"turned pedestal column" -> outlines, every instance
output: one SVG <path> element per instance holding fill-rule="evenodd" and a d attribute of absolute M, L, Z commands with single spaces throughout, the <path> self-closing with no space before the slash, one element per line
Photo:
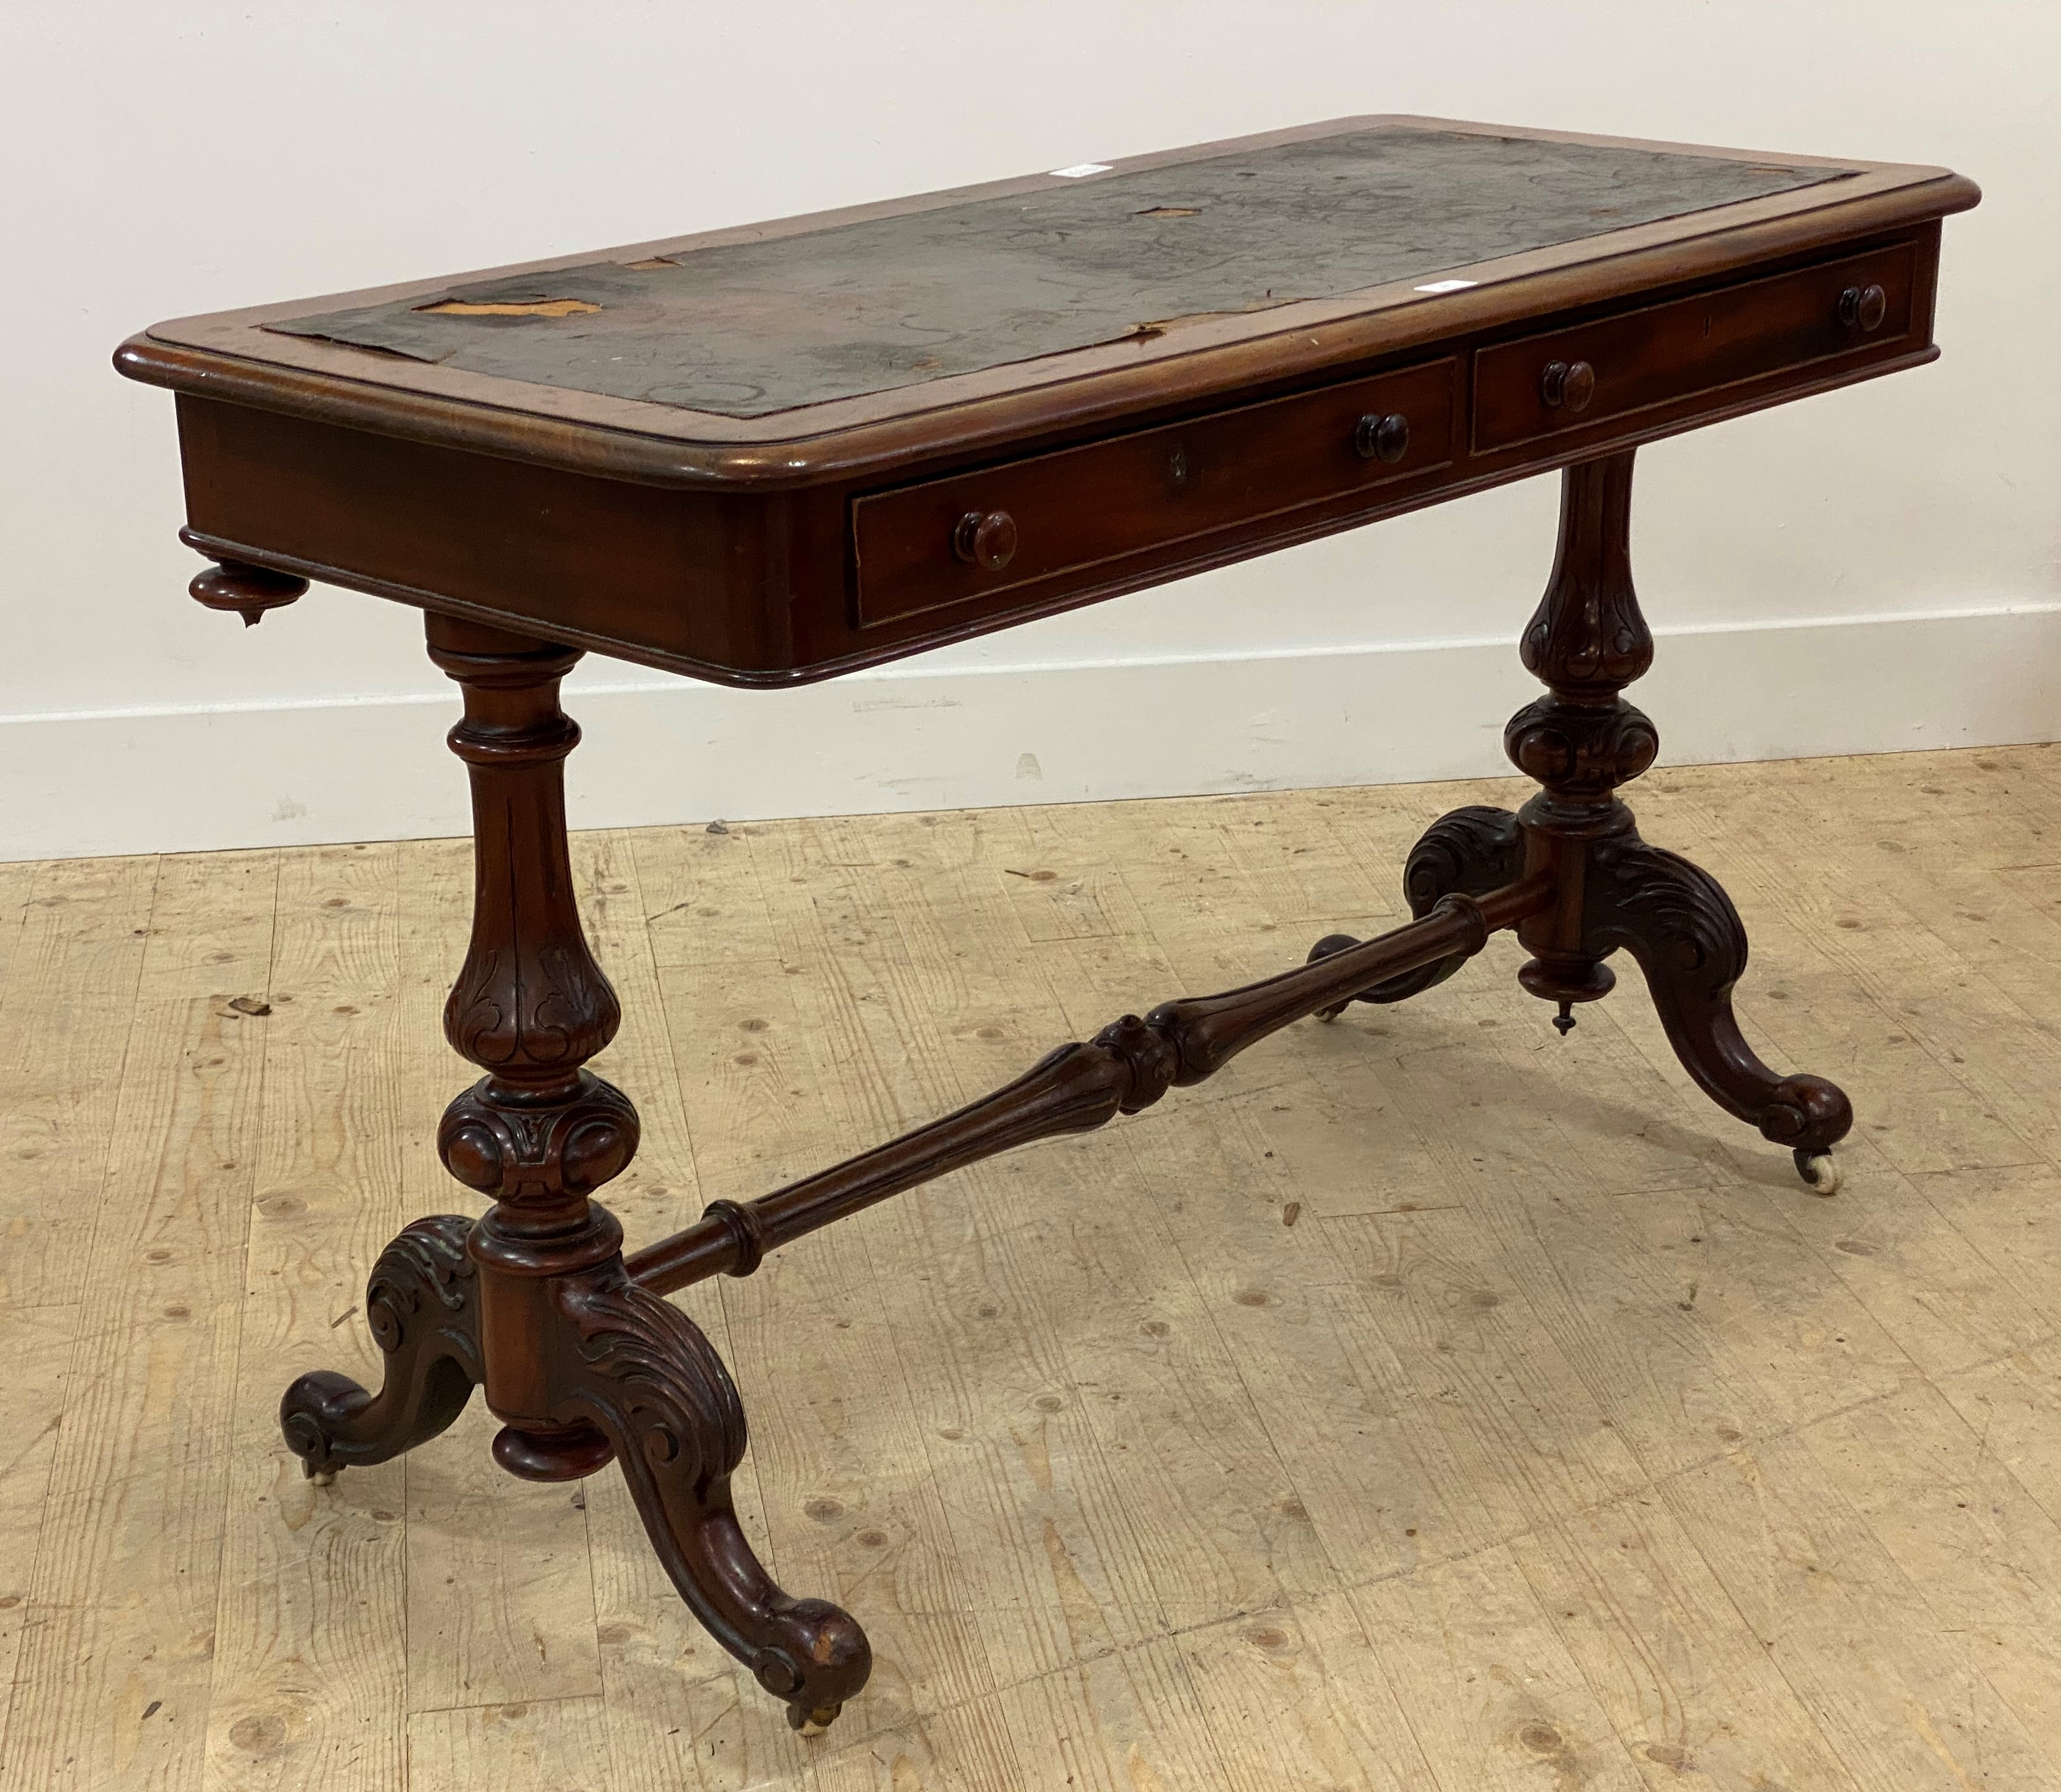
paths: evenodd
<path fill-rule="evenodd" d="M 474 914 L 470 946 L 445 1010 L 447 1038 L 485 1075 L 450 1103 L 438 1131 L 438 1153 L 453 1176 L 493 1202 L 476 1223 L 454 1215 L 416 1222 L 383 1255 L 368 1293 L 374 1332 L 388 1356 L 387 1382 L 376 1397 L 333 1373 L 305 1375 L 286 1394 L 281 1417 L 287 1440 L 316 1478 L 411 1447 L 454 1421 L 476 1382 L 501 1425 L 493 1454 L 512 1474 L 545 1482 L 581 1477 L 618 1460 L 657 1554 L 696 1616 L 788 1709 L 797 1728 L 826 1724 L 868 1676 L 870 1650 L 857 1622 L 833 1605 L 788 1597 L 766 1575 L 736 1522 L 728 1483 L 746 1445 L 744 1414 L 729 1373 L 693 1321 L 625 1273 L 620 1226 L 591 1196 L 632 1160 L 639 1126 L 630 1099 L 583 1067 L 615 1033 L 620 1007 L 581 930 L 566 839 L 562 764 L 580 737 L 558 705 L 558 682 L 580 656 L 574 650 L 433 615 L 427 622 L 431 658 L 463 688 L 466 710 L 449 739 L 470 774 L 475 834 Z"/>

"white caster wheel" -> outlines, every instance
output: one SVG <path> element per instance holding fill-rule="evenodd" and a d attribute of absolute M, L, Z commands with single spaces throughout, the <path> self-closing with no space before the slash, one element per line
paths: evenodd
<path fill-rule="evenodd" d="M 826 1730 L 841 1711 L 841 1703 L 806 1711 L 798 1706 L 789 1707 L 788 1717 L 790 1727 L 803 1738 L 819 1735 Z"/>
<path fill-rule="evenodd" d="M 1800 1150 L 1792 1153 L 1799 1174 L 1815 1194 L 1823 1198 L 1834 1194 L 1840 1186 L 1843 1178 L 1838 1160 L 1829 1152 L 1812 1153 Z"/>
<path fill-rule="evenodd" d="M 338 1470 L 334 1468 L 310 1470 L 306 1478 L 312 1485 L 319 1487 L 327 1487 L 334 1485 L 337 1478 Z"/>

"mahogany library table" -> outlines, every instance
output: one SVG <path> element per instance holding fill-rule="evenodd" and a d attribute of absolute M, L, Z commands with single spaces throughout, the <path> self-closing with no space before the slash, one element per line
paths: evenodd
<path fill-rule="evenodd" d="M 540 1481 L 581 1477 L 619 1460 L 658 1554 L 694 1613 L 806 1730 L 826 1724 L 868 1678 L 870 1646 L 851 1615 L 775 1586 L 739 1529 L 728 1489 L 746 1433 L 733 1380 L 691 1318 L 664 1298 L 898 1192 L 1008 1148 L 1139 1111 L 1292 1021 L 1426 992 L 1507 927 L 1531 953 L 1519 980 L 1567 1026 L 1631 954 L 1694 1081 L 1829 1193 L 1851 1105 L 1828 1081 L 1771 1070 L 1741 1036 L 1730 1002 L 1747 948 L 1734 906 L 1707 874 L 1641 839 L 1616 791 L 1655 760 L 1655 726 L 1620 694 L 1653 655 L 1628 569 L 1628 503 L 1638 443 L 1930 360 L 1941 219 L 1977 202 L 1974 185 L 1942 169 L 1757 154 L 1401 117 L 1367 117 L 814 215 L 460 276 L 163 323 L 121 346 L 121 372 L 175 390 L 191 545 L 211 561 L 191 593 L 251 622 L 322 580 L 420 607 L 432 658 L 463 690 L 450 743 L 470 770 L 476 839 L 474 931 L 445 1014 L 450 1043 L 486 1074 L 449 1106 L 438 1137 L 442 1162 L 490 1209 L 414 1221 L 378 1259 L 366 1297 L 386 1376 L 377 1395 L 334 1372 L 302 1375 L 282 1399 L 285 1440 L 316 1480 L 402 1452 L 448 1426 L 482 1383 L 503 1467 Z M 1320 939 L 1305 964 L 1244 988 L 1127 1015 L 969 1106 L 749 1203 L 714 1200 L 696 1224 L 625 1258 L 621 1226 L 591 1196 L 630 1161 L 640 1130 L 630 1098 L 582 1068 L 614 1035 L 619 1006 L 582 934 L 569 866 L 561 772 L 579 731 L 558 706 L 560 679 L 586 650 L 753 688 L 818 680 L 1557 467 L 1563 484 L 1558 556 L 1519 651 L 1547 690 L 1509 722 L 1506 749 L 1541 789 L 1518 813 L 1467 807 L 1435 822 L 1407 860 L 1411 923 L 1374 940 Z"/>

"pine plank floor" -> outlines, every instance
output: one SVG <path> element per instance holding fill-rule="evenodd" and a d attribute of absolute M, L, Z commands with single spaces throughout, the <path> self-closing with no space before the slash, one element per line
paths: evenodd
<path fill-rule="evenodd" d="M 769 1786 L 830 1792 L 1179 1792 L 1181 1788 L 2026 1792 L 2061 1782 L 2061 749 L 2019 749 L 1658 771 L 1634 792 L 1647 838 L 1688 851 L 1727 882 L 1753 934 L 1742 1018 L 1770 1061 L 1840 1080 L 1860 1114 L 1834 1198 L 1695 1092 L 1631 976 L 1563 1043 L 1515 983 L 1511 940 L 1415 1003 L 1296 1027 L 1143 1116 L 953 1175 L 682 1298 L 735 1370 L 754 1434 L 738 1491 L 746 1526 L 786 1586 L 845 1603 L 874 1638 L 875 1678 L 827 1736 L 803 1742 L 685 1615 L 611 1470 L 574 1490 L 517 1483 L 490 1467 L 483 1409 L 407 1458 L 310 1487 L 277 1439 L 277 1394 L 306 1367 L 378 1374 L 359 1301 L 372 1258 L 408 1216 L 474 1206 L 434 1160 L 437 1115 L 470 1074 L 442 1044 L 438 1011 L 466 935 L 470 847 L 458 841 L 0 866 L 0 1786 L 6 1792 L 633 1792 Z M 636 1243 L 958 1105 L 1125 1011 L 1287 967 L 1321 934 L 1395 925 L 1400 860 L 1436 814 L 1522 793 L 1504 782 L 591 834 L 574 839 L 590 934 L 624 1000 L 622 1037 L 597 1066 L 639 1102 L 643 1150 L 607 1196 Z"/>

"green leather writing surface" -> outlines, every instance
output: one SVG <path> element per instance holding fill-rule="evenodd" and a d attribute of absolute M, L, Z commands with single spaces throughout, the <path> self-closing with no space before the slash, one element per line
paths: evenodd
<path fill-rule="evenodd" d="M 602 262 L 550 273 L 453 286 L 438 294 L 269 325 L 269 328 L 516 380 L 747 418 L 1166 330 L 1196 316 L 1239 313 L 1441 274 L 1496 258 L 1842 178 L 1843 170 L 1386 125 L 1159 167 L 1093 174 L 1026 194 L 959 202 L 831 227 L 699 248 L 639 264 Z"/>

